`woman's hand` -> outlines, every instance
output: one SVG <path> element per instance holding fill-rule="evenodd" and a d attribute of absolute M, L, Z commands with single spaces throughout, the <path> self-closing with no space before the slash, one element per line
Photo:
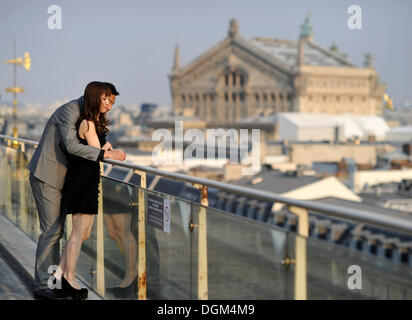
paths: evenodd
<path fill-rule="evenodd" d="M 109 143 L 111 142 L 107 142 L 103 145 L 102 149 L 105 150 L 113 150 L 113 148 L 111 144 Z"/>

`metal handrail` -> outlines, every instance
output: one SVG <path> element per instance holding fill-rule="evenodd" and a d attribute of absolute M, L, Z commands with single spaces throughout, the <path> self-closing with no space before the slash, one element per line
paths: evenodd
<path fill-rule="evenodd" d="M 356 209 L 343 207 L 334 205 L 317 203 L 306 200 L 299 200 L 286 197 L 269 192 L 225 183 L 202 178 L 194 177 L 183 174 L 165 171 L 151 167 L 113 160 L 106 159 L 102 162 L 130 169 L 143 171 L 168 178 L 202 185 L 233 193 L 247 197 L 269 202 L 279 202 L 291 206 L 300 207 L 332 217 L 350 220 L 361 223 L 370 224 L 376 226 L 394 230 L 395 231 L 410 234 L 412 234 L 412 219 L 405 218 L 396 216 L 397 217 Z M 12 137 L 0 134 L 0 138 L 19 141 L 37 146 L 38 142 L 30 140 Z"/>

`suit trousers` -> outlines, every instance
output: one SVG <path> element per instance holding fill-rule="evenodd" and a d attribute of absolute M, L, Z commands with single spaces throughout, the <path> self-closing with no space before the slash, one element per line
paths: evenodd
<path fill-rule="evenodd" d="M 52 274 L 48 272 L 50 267 L 54 265 L 58 266 L 60 259 L 60 245 L 59 241 L 63 235 L 64 231 L 65 217 L 60 211 L 62 194 L 61 191 L 38 179 L 31 174 L 30 175 L 30 184 L 37 208 L 40 225 L 41 234 L 40 234 L 37 245 L 35 267 L 35 287 L 39 289 L 47 288 L 48 279 Z"/>

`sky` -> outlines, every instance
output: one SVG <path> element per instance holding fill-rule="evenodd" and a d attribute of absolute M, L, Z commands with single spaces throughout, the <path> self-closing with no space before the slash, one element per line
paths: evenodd
<path fill-rule="evenodd" d="M 175 45 L 179 45 L 182 65 L 186 65 L 227 36 L 230 18 L 238 19 L 241 36 L 246 38 L 263 37 L 298 40 L 300 25 L 310 11 L 315 43 L 327 48 L 335 42 L 341 52 L 348 54 L 348 60 L 358 66 L 363 66 L 363 53 L 370 52 L 374 56 L 373 62 L 381 80 L 387 84 L 387 91 L 397 105 L 403 106 L 406 100 L 412 102 L 412 38 L 410 34 L 412 27 L 412 0 L 386 0 L 289 0 L 285 1 L 269 0 L 172 0 L 129 1 L 85 0 L 0 0 L 0 61 L 12 58 L 14 36 L 17 40 L 17 57 L 23 56 L 27 50 L 32 58 L 32 69 L 28 72 L 19 66 L 18 73 L 18 85 L 25 88 L 26 92 L 19 95 L 19 101 L 33 107 L 40 108 L 60 105 L 63 101 L 77 98 L 83 94 L 85 86 L 91 81 L 98 80 L 113 82 L 120 93 L 116 103 L 132 107 L 148 102 L 166 106 L 172 105 L 168 76 L 173 65 Z M 5 88 L 12 86 L 13 72 L 11 65 L 0 63 L 0 103 L 13 100 L 11 94 L 5 92 Z M 349 16 L 348 7 L 355 4 L 362 8 L 362 30 L 350 30 L 347 25 Z M 62 29 L 48 29 L 48 7 L 57 4 L 62 9 Z"/>

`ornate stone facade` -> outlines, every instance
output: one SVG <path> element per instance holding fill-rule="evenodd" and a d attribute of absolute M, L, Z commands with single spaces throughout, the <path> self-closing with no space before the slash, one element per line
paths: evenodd
<path fill-rule="evenodd" d="M 298 41 L 258 38 L 247 40 L 240 35 L 237 20 L 231 20 L 228 36 L 185 67 L 180 66 L 180 50 L 176 48 L 173 70 L 169 76 L 172 96 L 174 114 L 203 119 L 210 125 L 225 125 L 237 123 L 241 119 L 280 112 L 319 112 L 336 114 L 343 113 L 368 114 L 380 114 L 382 110 L 382 98 L 386 86 L 379 82 L 377 73 L 370 62 L 364 67 L 357 67 L 347 61 L 345 56 L 337 52 L 336 47 L 328 50 L 316 45 L 313 41 L 309 17 L 301 27 L 301 34 Z"/>

